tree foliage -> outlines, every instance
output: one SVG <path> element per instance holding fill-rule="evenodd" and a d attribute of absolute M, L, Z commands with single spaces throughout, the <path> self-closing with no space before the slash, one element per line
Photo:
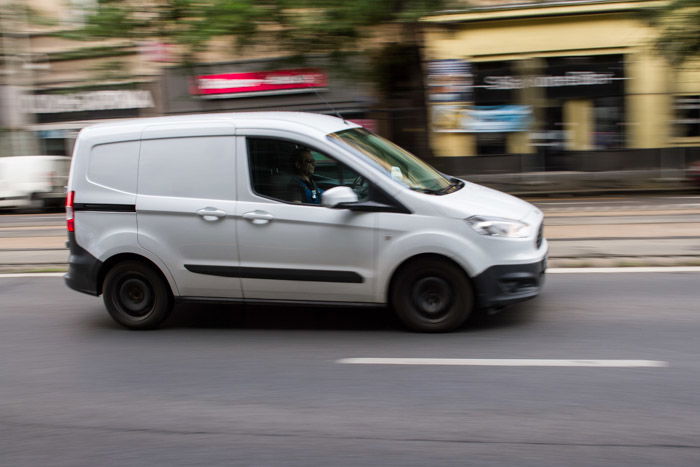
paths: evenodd
<path fill-rule="evenodd" d="M 339 54 L 364 48 L 371 26 L 391 23 L 414 24 L 421 16 L 444 7 L 447 2 L 443 0 L 350 0 L 150 0 L 100 0 L 95 10 L 90 13 L 86 26 L 76 36 L 84 39 L 124 37 L 137 39 L 154 38 L 180 45 L 184 62 L 191 61 L 197 52 L 204 50 L 211 38 L 229 36 L 239 48 L 255 42 L 264 42 L 292 54 L 317 53 Z"/>
<path fill-rule="evenodd" d="M 653 13 L 652 22 L 660 31 L 660 35 L 656 43 L 658 49 L 672 64 L 678 66 L 700 56 L 700 0 L 670 0 L 667 5 L 658 9 Z"/>

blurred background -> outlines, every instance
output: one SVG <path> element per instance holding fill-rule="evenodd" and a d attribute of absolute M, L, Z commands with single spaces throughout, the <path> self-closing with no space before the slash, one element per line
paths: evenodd
<path fill-rule="evenodd" d="M 414 0 L 0 0 L 0 207 L 29 213 L 0 215 L 0 466 L 374 466 L 700 466 L 699 268 L 700 264 L 700 47 L 700 0 L 442 1 Z M 447 173 L 526 197 L 544 212 L 549 251 L 547 284 L 541 296 L 492 316 L 479 316 L 465 329 L 446 335 L 404 333 L 390 314 L 372 309 L 182 306 L 166 328 L 155 333 L 131 333 L 112 323 L 99 299 L 68 290 L 61 279 L 67 268 L 65 216 L 38 212 L 62 203 L 72 149 L 81 127 L 112 119 L 255 110 L 291 110 L 340 115 L 391 139 Z M 494 366 L 347 364 L 347 358 L 494 360 Z M 650 367 L 580 367 L 596 362 L 651 362 Z M 510 367 L 521 358 L 561 362 L 562 366 Z M 652 270 L 628 266 L 677 266 Z"/>
<path fill-rule="evenodd" d="M 266 110 L 310 111 L 343 116 L 387 137 L 446 172 L 512 192 L 562 192 L 601 188 L 686 188 L 692 185 L 700 154 L 700 10 L 697 0 L 568 1 L 486 0 L 381 2 L 206 0 L 1 0 L 0 36 L 0 156 L 41 155 L 70 156 L 77 133 L 84 126 L 111 119 L 207 112 Z M 21 196 L 7 192 L 1 199 Z M 5 169 L 5 181 L 13 176 Z"/>

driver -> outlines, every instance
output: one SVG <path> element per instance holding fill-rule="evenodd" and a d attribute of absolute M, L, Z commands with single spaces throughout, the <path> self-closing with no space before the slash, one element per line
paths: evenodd
<path fill-rule="evenodd" d="M 321 196 L 323 191 L 317 186 L 313 178 L 316 163 L 309 149 L 307 148 L 298 148 L 293 155 L 295 174 L 290 183 L 291 184 L 290 191 L 292 194 L 292 201 L 298 203 L 317 204 L 321 204 Z"/>

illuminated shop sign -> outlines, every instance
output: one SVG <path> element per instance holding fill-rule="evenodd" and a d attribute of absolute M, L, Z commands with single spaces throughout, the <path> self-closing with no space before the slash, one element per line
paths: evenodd
<path fill-rule="evenodd" d="M 154 108 L 154 101 L 150 91 L 144 90 L 103 90 L 66 94 L 39 94 L 26 96 L 25 106 L 37 114 L 47 114 L 75 112 L 132 109 Z"/>
<path fill-rule="evenodd" d="M 373 132 L 377 133 L 378 129 L 377 121 L 373 119 L 348 119 L 349 122 L 355 123 L 359 125 L 372 132 Z"/>
<path fill-rule="evenodd" d="M 276 70 L 272 71 L 216 74 L 197 76 L 191 92 L 203 98 L 233 98 L 263 95 L 272 95 L 308 92 L 327 88 L 327 74 L 319 69 L 304 69 Z"/>

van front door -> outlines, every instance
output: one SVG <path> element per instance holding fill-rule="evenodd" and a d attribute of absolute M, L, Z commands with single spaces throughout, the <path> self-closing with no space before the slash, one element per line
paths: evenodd
<path fill-rule="evenodd" d="M 238 153 L 249 153 L 247 158 L 239 158 L 248 175 L 239 180 L 237 230 L 239 242 L 240 267 L 239 272 L 245 299 L 271 299 L 309 301 L 337 301 L 372 302 L 374 297 L 376 232 L 377 214 L 327 208 L 320 205 L 320 197 L 323 190 L 338 185 L 351 185 L 358 177 L 356 172 L 319 151 L 296 142 L 269 138 L 239 138 Z M 310 173 L 313 182 L 309 183 L 301 182 L 299 177 Z"/>

